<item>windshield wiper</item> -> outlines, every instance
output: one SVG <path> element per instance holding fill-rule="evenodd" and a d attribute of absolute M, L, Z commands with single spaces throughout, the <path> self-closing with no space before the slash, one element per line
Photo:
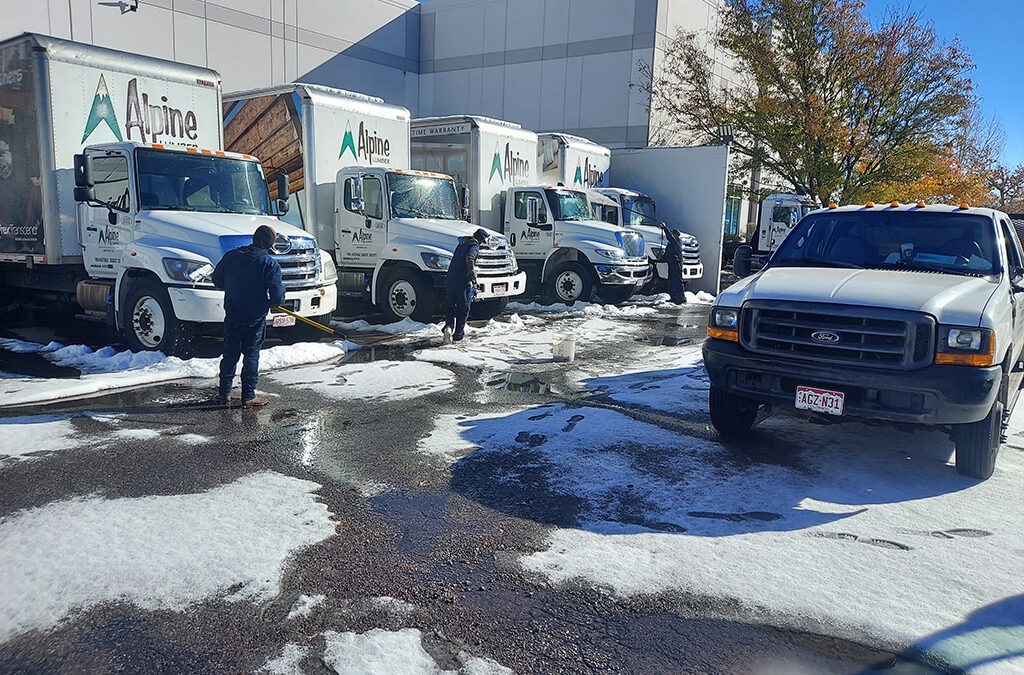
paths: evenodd
<path fill-rule="evenodd" d="M 773 261 L 773 265 L 785 266 L 788 264 L 799 265 L 803 264 L 827 267 L 854 269 L 863 269 L 864 266 L 842 261 L 828 260 L 806 257 L 800 257 L 798 258 L 790 258 Z"/>
<path fill-rule="evenodd" d="M 146 206 L 143 208 L 150 210 L 161 210 L 184 211 L 197 211 L 196 207 L 178 204 L 180 205 L 156 205 Z"/>
<path fill-rule="evenodd" d="M 895 262 L 887 262 L 873 263 L 870 267 L 877 269 L 900 269 L 910 271 L 932 271 L 957 275 L 972 276 L 982 276 L 992 273 L 981 270 L 973 270 L 966 268 L 953 268 L 937 263 L 929 263 L 922 261 L 918 261 L 912 262 L 900 260 Z"/>

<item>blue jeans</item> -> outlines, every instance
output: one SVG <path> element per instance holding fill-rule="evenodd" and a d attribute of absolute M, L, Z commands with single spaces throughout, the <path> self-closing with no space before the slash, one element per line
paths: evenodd
<path fill-rule="evenodd" d="M 265 318 L 259 320 L 251 324 L 245 324 L 225 321 L 223 333 L 224 337 L 223 354 L 220 366 L 220 396 L 226 398 L 230 392 L 239 358 L 244 357 L 241 374 L 242 402 L 254 398 L 258 376 L 260 350 L 265 336 Z"/>
<path fill-rule="evenodd" d="M 463 284 L 454 286 L 450 284 L 446 286 L 446 314 L 445 327 L 453 330 L 453 340 L 461 340 L 464 336 L 465 326 L 469 315 L 472 298 L 472 287 L 468 282 Z"/>

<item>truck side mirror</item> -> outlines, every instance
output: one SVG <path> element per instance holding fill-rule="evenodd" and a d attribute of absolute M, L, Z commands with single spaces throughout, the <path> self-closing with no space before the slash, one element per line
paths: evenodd
<path fill-rule="evenodd" d="M 736 276 L 742 278 L 751 275 L 751 267 L 752 247 L 749 245 L 741 245 L 735 250 L 733 261 L 733 271 Z"/>
<path fill-rule="evenodd" d="M 277 198 L 274 203 L 274 210 L 278 216 L 283 216 L 288 212 L 289 208 L 288 195 L 289 197 L 289 177 L 287 173 L 278 174 L 277 181 Z"/>
<path fill-rule="evenodd" d="M 364 212 L 363 189 L 363 181 L 362 177 L 356 176 L 348 180 L 351 180 L 350 193 L 350 201 L 352 210 L 361 214 Z"/>
<path fill-rule="evenodd" d="M 460 189 L 461 215 L 463 220 L 470 221 L 470 191 L 468 185 L 462 185 Z"/>
<path fill-rule="evenodd" d="M 73 192 L 75 202 L 85 202 L 87 203 L 96 201 L 94 187 L 78 187 L 76 186 Z"/>
<path fill-rule="evenodd" d="M 539 200 L 535 197 L 529 197 L 527 200 L 527 209 L 528 213 L 527 218 L 527 225 L 532 226 L 538 224 L 539 220 Z"/>
<path fill-rule="evenodd" d="M 91 177 L 92 173 L 92 157 L 84 154 L 76 154 L 73 159 L 74 161 L 74 169 L 75 183 L 76 187 L 81 187 L 90 188 L 94 187 L 94 183 Z"/>

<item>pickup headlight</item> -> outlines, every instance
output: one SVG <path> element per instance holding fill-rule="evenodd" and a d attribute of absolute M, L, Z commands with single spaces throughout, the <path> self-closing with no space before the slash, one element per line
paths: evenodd
<path fill-rule="evenodd" d="M 595 249 L 595 253 L 605 258 L 613 260 L 625 259 L 625 254 L 623 250 L 617 248 L 615 249 Z"/>
<path fill-rule="evenodd" d="M 451 256 L 428 252 L 421 253 L 421 257 L 424 263 L 428 268 L 436 270 L 447 270 L 451 264 L 452 258 Z"/>
<path fill-rule="evenodd" d="M 212 274 L 212 266 L 207 262 L 197 261 L 175 258 L 164 258 L 162 261 L 166 272 L 169 277 L 176 281 L 199 283 L 208 281 L 209 274 Z M 211 268 L 208 272 L 203 268 Z"/>
<path fill-rule="evenodd" d="M 713 307 L 709 316 L 708 335 L 709 338 L 720 339 L 729 341 L 738 342 L 738 327 L 740 310 L 738 308 L 718 307 Z"/>
<path fill-rule="evenodd" d="M 989 366 L 993 365 L 995 350 L 995 334 L 988 329 L 940 325 L 938 328 L 935 360 L 936 364 L 949 365 Z"/>
<path fill-rule="evenodd" d="M 320 263 L 323 274 L 324 281 L 333 281 L 338 278 L 337 269 L 330 255 L 326 251 L 322 250 L 320 252 Z"/>

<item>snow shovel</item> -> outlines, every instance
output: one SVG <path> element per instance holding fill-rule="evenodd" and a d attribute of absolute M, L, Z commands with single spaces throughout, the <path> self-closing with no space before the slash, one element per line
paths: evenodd
<path fill-rule="evenodd" d="M 329 327 L 309 319 L 298 314 L 281 306 L 276 306 L 272 309 L 283 312 L 306 324 L 319 329 L 324 332 L 342 339 L 347 339 L 346 335 L 335 330 Z"/>

